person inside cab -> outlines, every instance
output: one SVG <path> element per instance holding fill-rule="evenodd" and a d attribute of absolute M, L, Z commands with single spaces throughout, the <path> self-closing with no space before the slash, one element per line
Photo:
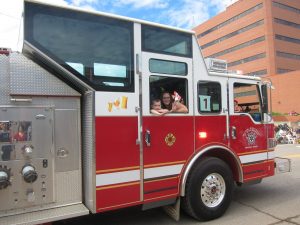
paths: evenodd
<path fill-rule="evenodd" d="M 243 111 L 241 107 L 241 106 L 238 105 L 238 101 L 236 100 L 234 100 L 234 112 L 241 113 L 239 112 L 243 112 Z"/>
<path fill-rule="evenodd" d="M 165 109 L 162 109 L 161 106 L 161 100 L 159 99 L 156 99 L 152 100 L 151 104 L 151 108 L 150 112 L 155 115 L 161 116 L 167 114 L 165 113 L 169 113 L 169 110 Z"/>
<path fill-rule="evenodd" d="M 180 102 L 181 98 L 178 94 L 179 93 L 175 92 L 174 93 L 173 97 L 168 91 L 167 93 L 166 91 L 162 93 L 162 107 L 163 109 L 167 109 L 169 112 L 176 113 L 188 113 L 188 110 L 186 106 Z"/>

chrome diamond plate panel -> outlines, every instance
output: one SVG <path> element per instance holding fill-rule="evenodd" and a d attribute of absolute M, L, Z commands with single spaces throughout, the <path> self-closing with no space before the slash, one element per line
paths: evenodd
<path fill-rule="evenodd" d="M 9 60 L 8 56 L 4 55 L 0 55 L 0 104 L 2 105 L 6 105 L 10 103 L 9 94 L 10 91 L 9 86 Z"/>
<path fill-rule="evenodd" d="M 10 57 L 10 63 L 9 67 L 10 73 L 10 95 L 21 95 L 50 96 L 80 96 L 80 94 L 62 81 L 31 60 L 27 58 L 23 55 L 19 53 L 11 53 Z"/>

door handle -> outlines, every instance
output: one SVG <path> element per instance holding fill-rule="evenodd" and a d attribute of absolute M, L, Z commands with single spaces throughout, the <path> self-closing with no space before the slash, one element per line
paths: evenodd
<path fill-rule="evenodd" d="M 151 135 L 149 130 L 146 130 L 145 134 L 145 138 L 146 146 L 149 147 L 151 146 Z"/>
<path fill-rule="evenodd" d="M 237 127 L 233 126 L 231 128 L 231 135 L 232 139 L 236 139 L 237 137 L 237 133 L 236 128 Z"/>

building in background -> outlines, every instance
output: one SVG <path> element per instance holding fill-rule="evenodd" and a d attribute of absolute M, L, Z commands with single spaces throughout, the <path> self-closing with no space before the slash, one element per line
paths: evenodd
<path fill-rule="evenodd" d="M 280 74 L 300 69 L 300 0 L 239 0 L 231 5 L 223 12 L 202 24 L 194 28 L 204 57 L 210 57 L 224 59 L 228 60 L 228 70 L 240 70 L 245 74 L 258 76 Z"/>
<path fill-rule="evenodd" d="M 276 88 L 272 91 L 272 111 L 276 113 L 287 114 L 294 116 L 298 114 L 300 114 L 300 97 L 299 99 L 300 93 L 300 70 L 296 71 L 295 71 L 284 74 L 280 74 L 276 75 L 268 76 L 272 81 L 272 85 Z M 298 116 L 298 117 L 300 121 L 300 116 Z"/>

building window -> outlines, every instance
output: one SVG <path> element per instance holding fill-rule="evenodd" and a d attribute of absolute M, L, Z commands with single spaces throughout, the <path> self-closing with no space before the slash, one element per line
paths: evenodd
<path fill-rule="evenodd" d="M 200 38 L 208 34 L 225 26 L 245 16 L 252 13 L 253 12 L 263 7 L 263 4 L 261 3 L 257 5 L 231 18 L 226 21 L 223 22 L 214 27 L 207 30 L 202 33 L 197 35 L 197 38 Z"/>
<path fill-rule="evenodd" d="M 293 7 L 280 3 L 273 1 L 273 5 L 276 7 L 287 10 L 291 12 L 297 13 L 300 14 L 300 9 Z"/>
<path fill-rule="evenodd" d="M 264 20 L 261 20 L 254 23 L 240 29 L 226 35 L 211 42 L 205 44 L 201 46 L 201 49 L 204 49 L 208 47 L 218 43 L 235 36 L 239 34 L 243 33 L 254 28 L 263 24 L 264 24 Z"/>
<path fill-rule="evenodd" d="M 280 57 L 287 58 L 291 59 L 300 60 L 300 55 L 289 53 L 277 51 L 276 54 L 276 55 Z"/>
<path fill-rule="evenodd" d="M 229 63 L 228 62 L 228 67 L 232 67 L 237 65 L 249 62 L 259 59 L 264 58 L 266 57 L 266 53 L 262 53 L 249 57 L 239 60 Z"/>
<path fill-rule="evenodd" d="M 198 100 L 197 98 L 198 104 L 198 109 L 200 113 L 220 113 L 221 111 L 222 106 L 221 101 L 221 87 L 220 83 L 207 81 L 202 81 L 198 83 Z"/>
<path fill-rule="evenodd" d="M 149 68 L 151 73 L 169 74 L 172 75 L 183 75 L 183 76 L 187 75 L 188 71 L 187 68 L 187 64 L 182 62 L 169 61 L 165 60 L 157 59 L 150 59 L 149 62 Z"/>
<path fill-rule="evenodd" d="M 263 36 L 241 44 L 228 49 L 222 51 L 209 56 L 206 58 L 216 58 L 220 56 L 224 55 L 237 50 L 250 46 L 260 42 L 265 41 L 265 36 Z"/>
<path fill-rule="evenodd" d="M 275 37 L 278 41 L 279 40 L 285 41 L 293 43 L 300 44 L 300 39 L 297 39 L 289 37 L 276 34 L 275 33 Z"/>
<path fill-rule="evenodd" d="M 263 69 L 265 70 L 261 70 L 248 73 L 245 75 L 252 76 L 262 76 L 267 74 L 267 69 Z"/>
<path fill-rule="evenodd" d="M 294 71 L 294 70 L 289 69 L 277 68 L 277 74 L 281 74 Z"/>
<path fill-rule="evenodd" d="M 164 54 L 180 56 L 188 57 L 192 57 L 192 34 L 185 33 L 161 28 L 144 25 L 142 27 L 142 50 L 145 51 Z"/>
<path fill-rule="evenodd" d="M 278 18 L 274 18 L 274 22 L 280 24 L 286 25 L 294 28 L 300 29 L 300 24 L 284 20 Z"/>

